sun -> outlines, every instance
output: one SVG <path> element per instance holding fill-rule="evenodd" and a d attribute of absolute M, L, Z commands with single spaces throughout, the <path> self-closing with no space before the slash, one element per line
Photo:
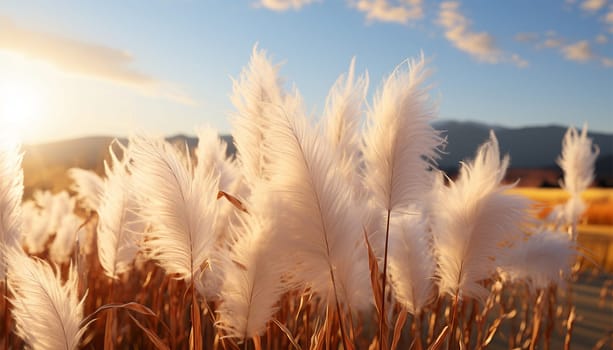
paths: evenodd
<path fill-rule="evenodd" d="M 4 131 L 12 134 L 17 137 L 22 138 L 36 128 L 36 123 L 40 117 L 42 112 L 42 95 L 35 85 L 22 81 L 12 81 L 6 80 L 0 82 L 0 126 Z"/>

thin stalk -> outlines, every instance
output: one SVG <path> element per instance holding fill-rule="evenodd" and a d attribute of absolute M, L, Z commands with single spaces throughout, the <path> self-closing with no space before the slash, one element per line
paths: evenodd
<path fill-rule="evenodd" d="M 530 344 L 530 350 L 536 349 L 540 334 L 541 317 L 542 309 L 542 302 L 544 295 L 544 289 L 540 289 L 538 295 L 533 312 L 533 317 L 532 332 Z"/>
<path fill-rule="evenodd" d="M 421 311 L 420 313 L 419 311 L 418 315 L 414 315 L 412 324 L 411 325 L 411 330 L 413 334 L 414 342 L 415 346 L 414 344 L 416 350 L 423 350 L 422 335 Z"/>
<path fill-rule="evenodd" d="M 457 315 L 459 300 L 459 290 L 457 290 L 455 294 L 455 295 L 452 307 L 451 315 L 450 328 L 448 342 L 448 350 L 449 350 L 453 349 L 452 344 L 453 344 L 455 340 L 456 330 L 457 319 Z"/>
<path fill-rule="evenodd" d="M 105 325 L 104 346 L 104 350 L 114 350 L 114 329 L 115 317 L 116 310 L 112 307 L 107 314 Z M 111 278 L 111 284 L 109 294 L 109 304 L 113 303 L 114 296 L 115 278 Z"/>
<path fill-rule="evenodd" d="M 192 299 L 191 315 L 192 321 L 193 350 L 202 350 L 202 341 L 201 326 L 200 309 L 197 301 L 194 283 L 194 275 L 192 270 L 192 278 L 190 287 Z"/>
<path fill-rule="evenodd" d="M 386 291 L 387 269 L 388 252 L 389 234 L 391 211 L 392 210 L 388 210 L 387 213 L 386 227 L 385 242 L 384 254 L 383 277 L 382 289 L 381 314 L 379 320 L 379 336 L 380 340 L 379 345 L 379 349 L 383 350 L 385 345 L 387 344 L 387 333 L 385 329 L 386 317 L 385 311 Z"/>
<path fill-rule="evenodd" d="M 6 272 L 5 270 L 3 289 L 3 303 L 4 321 L 3 319 L 4 325 L 4 350 L 8 350 L 9 338 L 10 334 L 9 333 L 9 328 L 8 305 L 8 284 Z"/>

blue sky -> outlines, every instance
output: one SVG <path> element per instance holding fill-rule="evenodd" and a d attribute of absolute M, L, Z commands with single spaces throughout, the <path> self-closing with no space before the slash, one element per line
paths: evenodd
<path fill-rule="evenodd" d="M 305 0 L 99 1 L 3 0 L 0 4 L 0 104 L 1 122 L 19 126 L 24 142 L 37 142 L 89 135 L 127 135 L 137 130 L 161 134 L 190 133 L 199 125 L 210 124 L 223 133 L 229 132 L 231 77 L 236 77 L 247 63 L 254 43 L 267 50 L 275 62 L 283 62 L 281 73 L 289 86 L 295 84 L 303 95 L 309 111 L 315 119 L 324 106 L 326 93 L 338 76 L 346 70 L 353 55 L 357 60 L 356 70 L 370 72 L 370 94 L 375 92 L 383 78 L 405 59 L 418 56 L 421 50 L 430 59 L 432 94 L 439 105 L 439 119 L 471 120 L 513 127 L 550 124 L 578 125 L 588 122 L 592 131 L 613 132 L 613 0 L 509 1 L 484 1 L 436 2 L 424 0 Z"/>

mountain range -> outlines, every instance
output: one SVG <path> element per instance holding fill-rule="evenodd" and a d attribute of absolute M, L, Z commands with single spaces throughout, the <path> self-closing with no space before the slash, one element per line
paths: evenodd
<path fill-rule="evenodd" d="M 511 164 L 507 177 L 508 181 L 520 180 L 520 186 L 556 186 L 561 173 L 556 161 L 560 154 L 562 140 L 567 128 L 560 126 L 550 126 L 515 128 L 492 126 L 473 122 L 439 121 L 434 124 L 436 129 L 441 130 L 447 141 L 447 145 L 438 163 L 439 168 L 454 176 L 461 161 L 472 158 L 478 146 L 488 139 L 490 130 L 495 132 L 500 144 L 501 152 L 511 156 Z M 79 167 L 93 170 L 99 173 L 103 172 L 103 160 L 107 157 L 109 145 L 114 138 L 103 136 L 81 138 L 42 144 L 24 145 L 24 165 L 26 196 L 35 188 L 47 189 L 56 191 L 68 187 L 70 182 L 66 175 L 66 170 L 71 167 Z M 589 136 L 600 150 L 596 165 L 596 186 L 613 186 L 613 134 L 589 132 Z M 171 142 L 186 143 L 193 149 L 197 144 L 197 139 L 190 136 L 176 135 L 168 138 Z M 236 152 L 230 135 L 221 136 L 228 144 L 228 155 Z"/>

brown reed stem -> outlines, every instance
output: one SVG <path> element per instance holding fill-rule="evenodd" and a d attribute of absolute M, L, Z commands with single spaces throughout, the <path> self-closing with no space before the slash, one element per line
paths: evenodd
<path fill-rule="evenodd" d="M 114 333 L 115 325 L 114 327 L 116 309 L 112 308 L 107 312 L 105 325 L 104 344 L 104 350 L 114 350 Z M 111 277 L 111 283 L 108 302 L 110 304 L 114 302 L 114 295 L 115 279 Z"/>
<path fill-rule="evenodd" d="M 379 346 L 379 350 L 383 350 L 387 345 L 387 334 L 385 325 L 386 321 L 385 307 L 386 295 L 387 268 L 388 253 L 389 233 L 390 224 L 391 210 L 387 210 L 387 214 L 386 227 L 385 242 L 384 255 L 382 293 L 381 312 L 379 320 L 379 335 L 380 341 Z"/>
<path fill-rule="evenodd" d="M 540 330 L 542 307 L 542 303 L 544 295 L 544 289 L 540 289 L 538 295 L 533 312 L 533 316 L 532 333 L 530 343 L 530 350 L 536 349 L 540 334 Z"/>
<path fill-rule="evenodd" d="M 459 300 L 459 289 L 458 289 L 455 294 L 455 295 L 452 307 L 451 316 L 450 328 L 449 332 L 448 345 L 448 350 L 452 350 L 453 348 L 453 344 L 455 340 L 456 334 L 457 315 Z"/>
<path fill-rule="evenodd" d="M 6 270 L 5 271 L 3 289 L 3 306 L 4 320 L 3 318 L 4 326 L 4 350 L 8 350 L 9 339 L 10 333 L 9 334 L 9 329 L 10 323 L 9 325 L 8 308 L 8 281 L 7 277 Z"/>

